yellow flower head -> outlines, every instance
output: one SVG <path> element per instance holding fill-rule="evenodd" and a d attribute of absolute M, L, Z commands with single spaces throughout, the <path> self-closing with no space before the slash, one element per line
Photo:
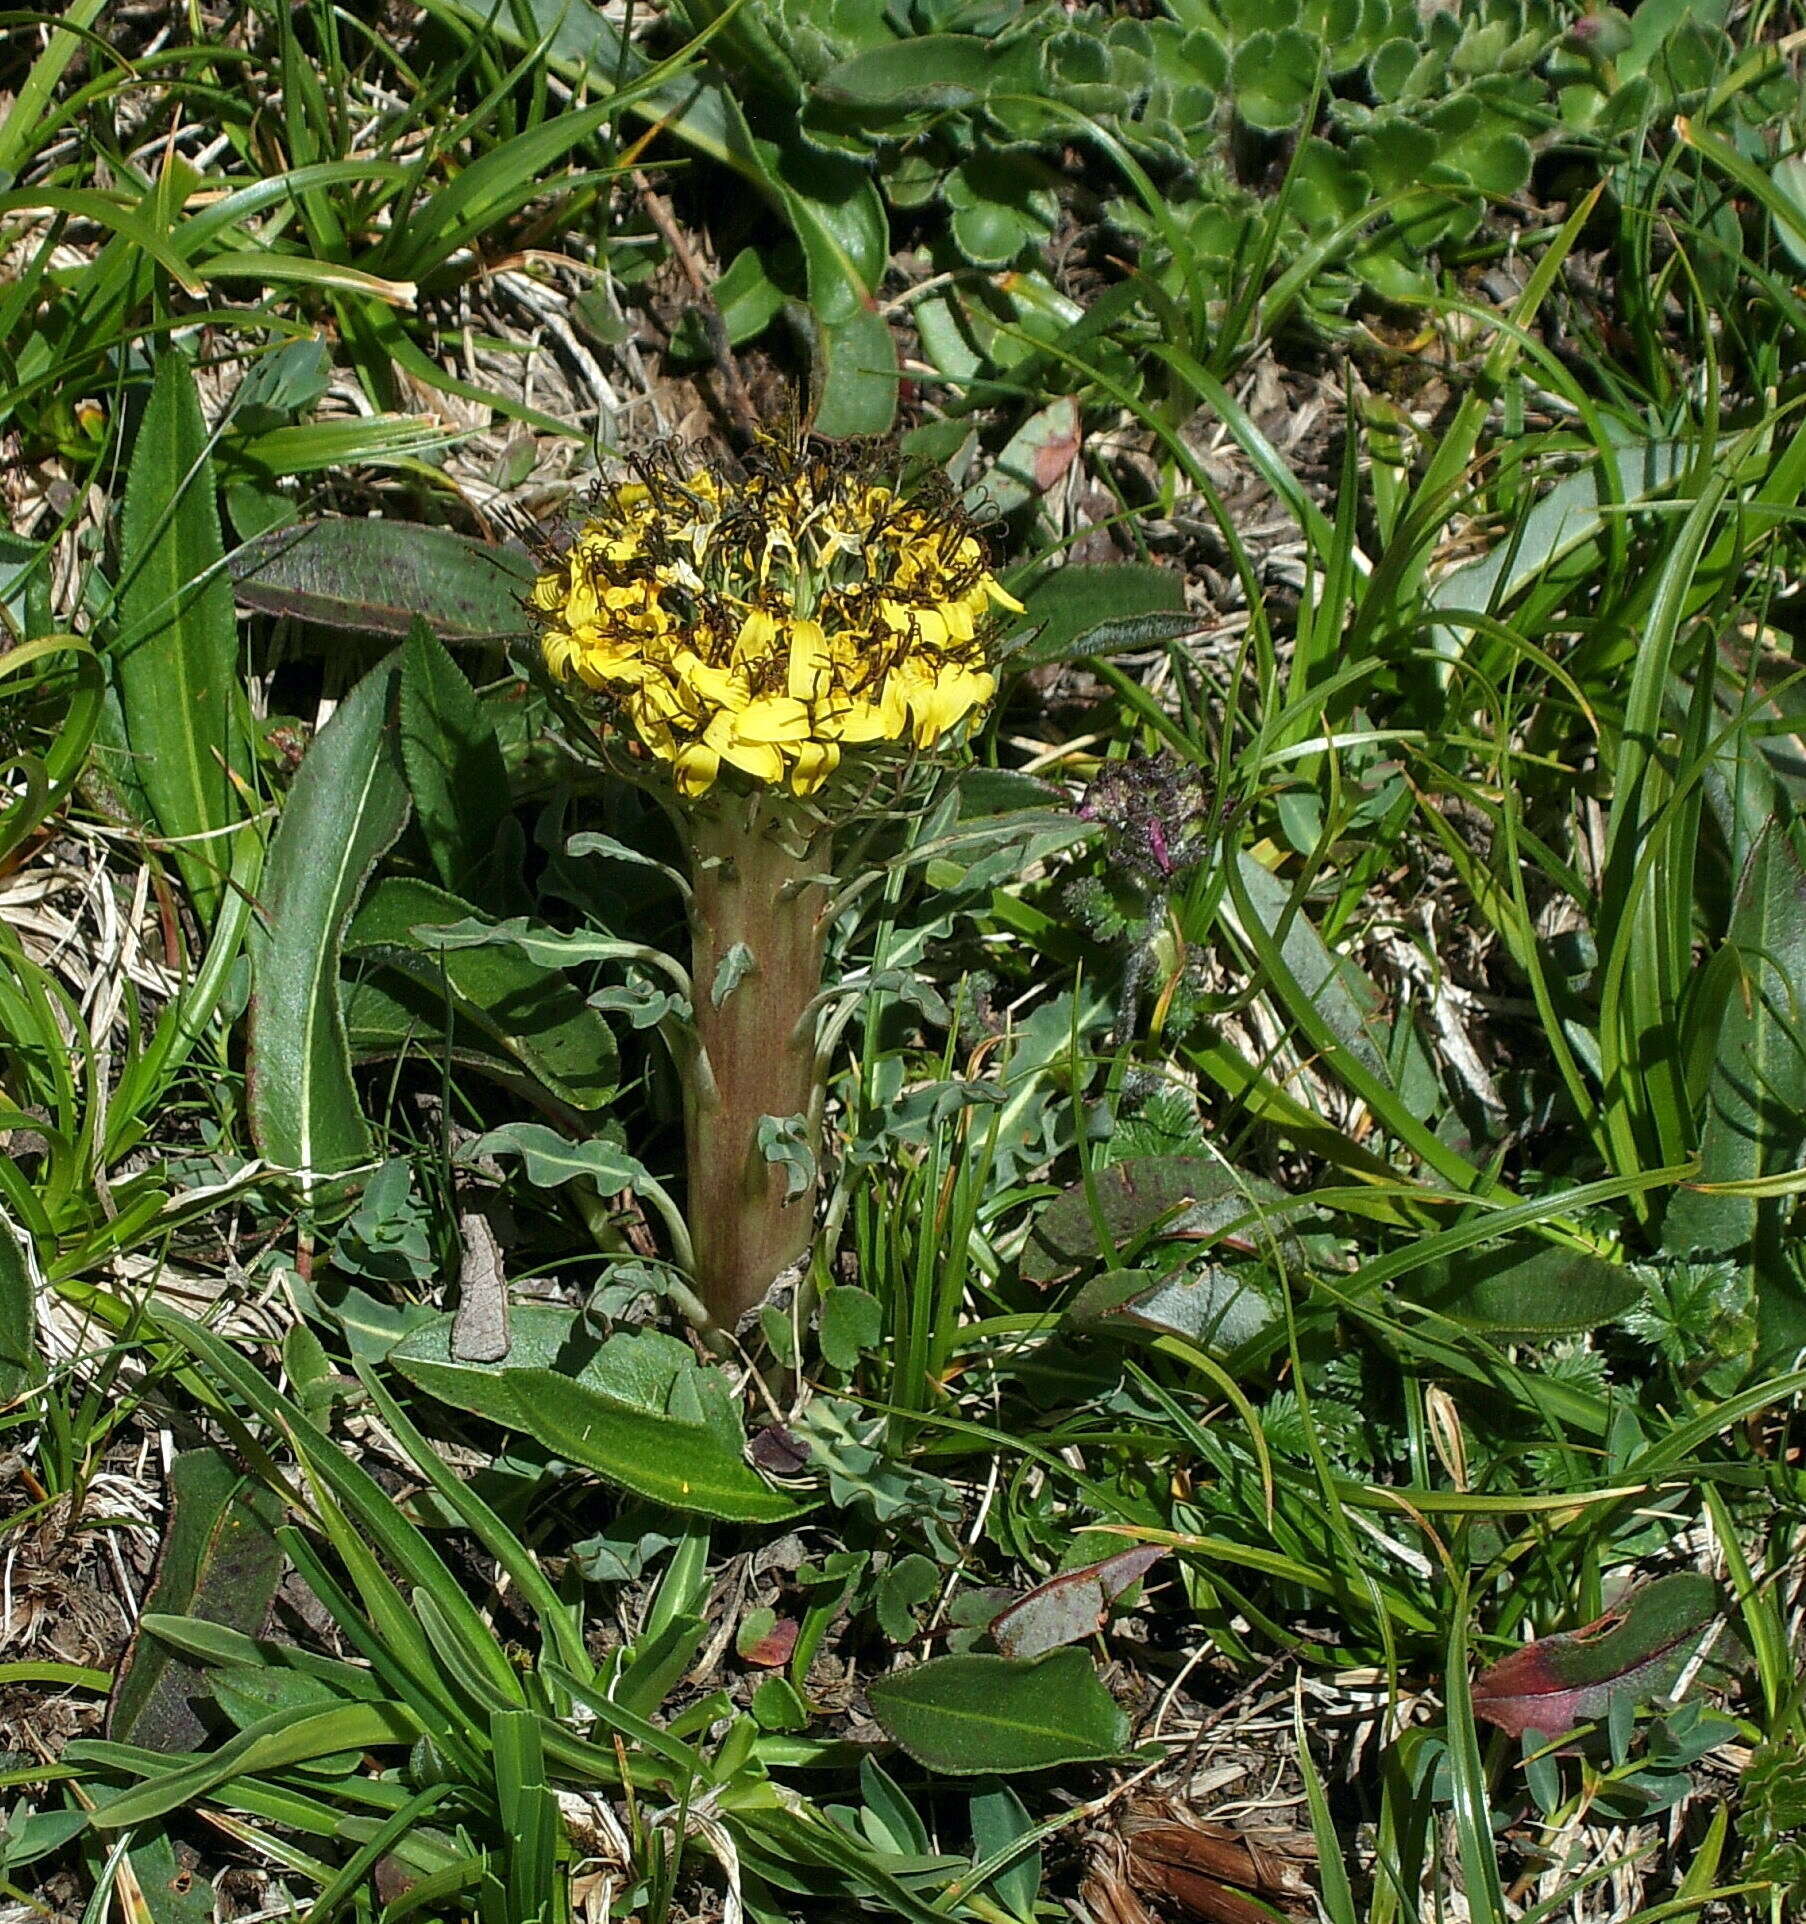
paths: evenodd
<path fill-rule="evenodd" d="M 678 790 L 691 798 L 708 791 L 725 766 L 805 796 L 834 774 L 844 746 L 906 740 L 923 749 L 974 723 L 997 689 L 984 642 L 996 608 L 1021 609 L 991 575 L 977 530 L 944 481 L 905 497 L 869 448 L 814 452 L 769 444 L 739 481 L 688 466 L 668 447 L 634 462 L 635 480 L 604 492 L 558 565 L 539 577 L 533 595 L 548 669 L 603 694 L 642 749 L 669 765 Z"/>

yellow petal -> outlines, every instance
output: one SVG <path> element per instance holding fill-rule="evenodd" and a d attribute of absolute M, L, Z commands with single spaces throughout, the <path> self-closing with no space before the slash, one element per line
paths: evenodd
<path fill-rule="evenodd" d="M 746 708 L 750 696 L 743 679 L 731 671 L 707 664 L 689 651 L 684 651 L 674 664 L 678 679 L 705 702 L 730 713 Z"/>
<path fill-rule="evenodd" d="M 989 674 L 963 669 L 949 669 L 927 684 L 918 683 L 909 690 L 909 705 L 915 725 L 914 733 L 917 747 L 928 748 L 956 723 L 989 699 L 995 688 L 994 678 Z"/>
<path fill-rule="evenodd" d="M 735 657 L 741 661 L 762 660 L 772 652 L 778 637 L 778 624 L 772 615 L 764 609 L 755 608 L 748 611 L 742 622 L 735 643 Z"/>
<path fill-rule="evenodd" d="M 984 593 L 994 602 L 1009 611 L 1017 613 L 1025 612 L 1024 604 L 1011 595 L 992 577 L 988 575 L 983 580 Z"/>
<path fill-rule="evenodd" d="M 815 699 L 825 675 L 830 671 L 833 658 L 826 635 L 819 622 L 812 619 L 800 619 L 792 624 L 789 640 L 787 671 L 787 692 L 795 701 L 804 702 Z"/>
<path fill-rule="evenodd" d="M 687 798 L 694 799 L 707 791 L 717 778 L 721 758 L 703 742 L 691 742 L 678 751 L 673 762 L 674 779 L 679 792 Z"/>
<path fill-rule="evenodd" d="M 705 731 L 704 742 L 723 760 L 759 780 L 774 783 L 784 776 L 784 759 L 779 749 L 770 743 L 744 742 L 738 735 L 736 724 L 738 718 L 724 713 L 716 716 Z"/>
<path fill-rule="evenodd" d="M 931 650 L 944 648 L 949 635 L 949 627 L 943 609 L 934 607 L 922 607 L 914 610 L 915 630 L 920 645 Z"/>
<path fill-rule="evenodd" d="M 735 732 L 740 741 L 763 743 L 789 743 L 803 740 L 810 732 L 809 712 L 803 703 L 788 697 L 770 696 L 752 701 L 735 719 Z"/>
<path fill-rule="evenodd" d="M 542 643 L 542 653 L 549 671 L 556 679 L 564 679 L 572 670 L 579 652 L 574 637 L 566 633 L 554 631 L 546 634 Z"/>
<path fill-rule="evenodd" d="M 840 758 L 840 749 L 835 743 L 810 739 L 797 744 L 789 773 L 789 782 L 794 793 L 801 796 L 813 793 L 834 773 Z"/>

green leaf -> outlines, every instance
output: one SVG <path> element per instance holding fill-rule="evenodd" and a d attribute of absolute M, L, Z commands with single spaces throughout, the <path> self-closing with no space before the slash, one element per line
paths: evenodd
<path fill-rule="evenodd" d="M 1106 1559 L 1060 1572 L 1018 1599 L 993 1619 L 989 1631 L 999 1650 L 1009 1657 L 1026 1658 L 1092 1637 L 1107 1623 L 1112 1605 L 1139 1582 L 1166 1552 L 1162 1546 L 1141 1545 L 1123 1550 Z"/>
<path fill-rule="evenodd" d="M 781 1522 L 798 1515 L 806 1507 L 770 1488 L 710 1426 L 639 1407 L 617 1396 L 601 1393 L 549 1370 L 507 1370 L 504 1377 L 520 1415 L 519 1425 L 562 1458 L 670 1509 L 739 1522 Z"/>
<path fill-rule="evenodd" d="M 981 1864 L 1003 1855 L 1010 1861 L 988 1881 L 991 1893 L 1018 1919 L 1033 1919 L 1044 1870 L 1040 1848 L 1017 1848 L 1040 1830 L 1016 1794 L 1006 1783 L 1000 1783 L 973 1794 L 969 1805 L 975 1859 Z"/>
<path fill-rule="evenodd" d="M 1311 98 L 1321 55 L 1320 43 L 1299 29 L 1290 26 L 1277 33 L 1262 28 L 1240 43 L 1232 56 L 1229 79 L 1237 113 L 1252 127 L 1271 133 L 1285 132 L 1299 123 Z"/>
<path fill-rule="evenodd" d="M 168 1520 L 155 1578 L 143 1604 L 146 1612 L 191 1617 L 250 1636 L 260 1633 L 284 1565 L 274 1532 L 282 1511 L 271 1491 L 242 1473 L 218 1450 L 202 1446 L 177 1455 L 170 1474 Z M 200 1747 L 208 1727 L 194 1705 L 213 1694 L 208 1672 L 186 1662 L 139 1622 L 129 1644 L 108 1706 L 108 1736 L 163 1752 L 184 1752 Z"/>
<path fill-rule="evenodd" d="M 967 504 L 976 512 L 1005 516 L 1054 489 L 1077 457 L 1081 443 L 1081 415 L 1076 399 L 1062 396 L 1035 411 L 1016 429 L 986 476 L 966 491 Z M 979 257 L 982 264 L 998 265 L 1019 250 L 1024 240 L 1015 230 L 1013 246 L 1007 234 L 999 243 L 1003 254 L 984 260 L 984 247 L 962 227 L 955 229 L 967 254 Z M 1010 228 L 1006 209 L 990 208 L 1004 228 Z"/>
<path fill-rule="evenodd" d="M 0 606 L 19 637 L 29 641 L 49 633 L 52 623 L 50 590 L 53 544 L 27 539 L 0 529 Z"/>
<path fill-rule="evenodd" d="M 758 1151 L 768 1164 L 783 1166 L 786 1184 L 784 1200 L 789 1203 L 808 1193 L 816 1180 L 817 1164 L 814 1149 L 811 1144 L 808 1117 L 800 1113 L 783 1117 L 764 1115 L 759 1118 L 755 1140 Z"/>
<path fill-rule="evenodd" d="M 621 1332 L 598 1344 L 577 1312 L 524 1302 L 512 1310 L 508 1357 L 486 1364 L 452 1355 L 453 1318 L 446 1315 L 412 1333 L 389 1354 L 393 1366 L 431 1396 L 536 1438 L 561 1456 L 672 1509 L 740 1521 L 772 1521 L 797 1514 L 800 1506 L 772 1491 L 743 1460 L 744 1432 L 720 1372 L 698 1364 L 686 1344 L 660 1331 Z"/>
<path fill-rule="evenodd" d="M 423 621 L 414 623 L 404 647 L 400 699 L 400 742 L 417 823 L 444 886 L 481 901 L 506 879 L 493 871 L 506 852 L 505 827 L 512 822 L 508 774 L 493 721 L 461 670 Z"/>
<path fill-rule="evenodd" d="M 212 1790 L 231 1778 L 281 1770 L 341 1751 L 411 1744 L 422 1734 L 414 1713 L 399 1703 L 376 1701 L 349 1705 L 296 1720 L 284 1712 L 263 1726 L 255 1726 L 206 1756 L 170 1768 L 95 1810 L 92 1821 L 97 1828 L 109 1830 L 141 1825 L 174 1811 L 190 1810 Z"/>
<path fill-rule="evenodd" d="M 1741 978 L 1725 1002 L 1699 1144 L 1701 1183 L 1731 1183 L 1797 1168 L 1806 1146 L 1806 934 L 1806 871 L 1794 835 L 1777 823 L 1758 841 L 1737 884 L 1725 945 L 1738 957 Z M 1662 1228 L 1663 1247 L 1670 1255 L 1741 1253 L 1753 1269 L 1761 1330 L 1759 1362 L 1792 1352 L 1806 1342 L 1806 1294 L 1789 1260 L 1784 1234 L 1793 1199 L 1717 1193 L 1683 1186 L 1670 1202 Z"/>
<path fill-rule="evenodd" d="M 1153 1156 L 1127 1158 L 1095 1172 L 1091 1185 L 1076 1184 L 1044 1206 L 1036 1216 L 1020 1260 L 1022 1277 L 1043 1287 L 1104 1259 L 1109 1253 L 1101 1239 L 1100 1220 L 1119 1253 L 1152 1232 L 1162 1239 L 1211 1244 L 1233 1227 L 1241 1243 L 1253 1245 L 1261 1239 L 1259 1208 L 1283 1198 L 1277 1186 L 1200 1157 Z"/>
<path fill-rule="evenodd" d="M 786 293 L 773 274 L 782 270 L 760 250 L 750 247 L 742 249 L 710 288 L 730 346 L 738 347 L 764 331 L 782 310 Z M 676 358 L 704 362 L 712 357 L 707 333 L 695 308 L 685 311 L 673 332 L 671 351 Z M 794 248 L 781 253 L 795 254 Z"/>
<path fill-rule="evenodd" d="M 1488 554 L 1451 570 L 1435 585 L 1429 600 L 1436 609 L 1488 612 L 1503 606 L 1560 558 L 1596 534 L 1605 522 L 1610 502 L 1632 503 L 1648 499 L 1675 485 L 1697 458 L 1697 447 L 1691 442 L 1637 438 L 1611 451 L 1609 495 L 1602 487 L 1598 461 L 1558 481 Z M 1432 646 L 1450 656 L 1466 647 L 1466 631 L 1447 626 L 1434 628 Z"/>
<path fill-rule="evenodd" d="M 945 110 L 970 106 L 982 98 L 989 85 L 997 60 L 991 42 L 973 34 L 919 34 L 886 46 L 867 49 L 831 68 L 814 87 L 815 95 L 849 116 L 876 109 L 878 118 L 888 118 L 891 113 Z"/>
<path fill-rule="evenodd" d="M 519 950 L 500 946 L 453 949 L 423 947 L 414 930 L 463 923 L 475 913 L 470 903 L 418 879 L 391 876 L 378 883 L 356 915 L 344 939 L 347 953 L 370 957 L 410 978 L 421 992 L 405 1001 L 432 1015 L 434 1028 L 460 1036 L 482 1035 L 498 1057 L 509 1061 L 563 1101 L 586 1111 L 602 1107 L 617 1093 L 619 1061 L 612 1031 L 563 972 L 536 962 Z"/>
<path fill-rule="evenodd" d="M 1774 162 L 1771 177 L 1777 201 L 1772 209 L 1776 233 L 1800 271 L 1806 271 L 1806 159 L 1796 154 Z"/>
<path fill-rule="evenodd" d="M 365 634 L 405 638 L 419 619 L 443 641 L 492 644 L 518 638 L 531 631 L 523 599 L 537 572 L 531 557 L 514 548 L 484 544 L 439 528 L 390 520 L 345 518 L 299 522 L 258 537 L 234 556 L 231 573 L 240 606 Z"/>
<path fill-rule="evenodd" d="M 134 1846 L 128 1855 L 131 1869 L 138 1882 L 152 1924 L 215 1924 L 215 1891 L 208 1880 L 198 1877 L 178 1857 L 172 1840 L 166 1832 L 158 1832 Z"/>
<path fill-rule="evenodd" d="M 0 1406 L 15 1403 L 43 1374 L 37 1351 L 38 1328 L 32 1266 L 27 1257 L 26 1232 L 0 1212 Z"/>
<path fill-rule="evenodd" d="M 391 224 L 376 263 L 383 274 L 406 281 L 423 280 L 475 237 L 499 226 L 528 202 L 553 190 L 550 171 L 575 147 L 605 126 L 620 110 L 612 100 L 597 105 L 550 114 L 533 126 L 497 142 L 451 174 L 450 182 Z"/>
<path fill-rule="evenodd" d="M 1352 961 L 1329 950 L 1284 881 L 1244 852 L 1238 856 L 1238 872 L 1251 907 L 1269 936 L 1277 936 L 1280 954 L 1301 995 L 1309 1000 L 1321 1020 L 1363 1068 L 1390 1085 L 1392 1080 L 1386 1062 L 1388 1035 L 1380 992 Z"/>
<path fill-rule="evenodd" d="M 877 312 L 859 309 L 830 324 L 811 309 L 811 424 L 813 431 L 831 440 L 888 434 L 895 416 L 899 378 L 895 343 L 888 324 Z"/>
<path fill-rule="evenodd" d="M 134 776 L 159 832 L 174 839 L 202 836 L 234 824 L 244 813 L 231 775 L 246 765 L 240 728 L 237 637 L 205 427 L 191 371 L 180 353 L 159 354 L 151 395 L 132 452 L 122 520 L 118 631 L 110 651 Z M 176 850 L 177 866 L 196 905 L 209 920 L 220 901 L 221 844 Z"/>
<path fill-rule="evenodd" d="M 1465 1325 L 1504 1338 L 1531 1339 L 1594 1329 L 1616 1320 L 1641 1300 L 1645 1290 L 1635 1274 L 1582 1250 L 1518 1241 L 1493 1248 L 1468 1250 L 1417 1268 L 1399 1292 L 1417 1303 Z"/>
<path fill-rule="evenodd" d="M 614 1144 L 597 1136 L 574 1142 L 544 1124 L 510 1123 L 487 1133 L 471 1145 L 470 1155 L 520 1154 L 529 1184 L 549 1189 L 577 1179 L 589 1179 L 601 1195 L 613 1194 L 629 1189 L 643 1192 L 651 1179 L 641 1163 Z"/>
<path fill-rule="evenodd" d="M 556 1800 L 549 1786 L 538 1717 L 529 1711 L 513 1709 L 492 1714 L 490 1728 L 498 1810 L 507 1847 L 508 1914 L 521 1920 L 557 1914 L 552 1894 L 557 1877 L 558 1846 L 565 1835 Z"/>
<path fill-rule="evenodd" d="M 832 1367 L 850 1373 L 857 1365 L 861 1353 L 878 1345 L 883 1329 L 883 1306 L 873 1294 L 857 1286 L 840 1284 L 828 1292 L 821 1305 L 819 1339 L 823 1357 Z"/>
<path fill-rule="evenodd" d="M 1176 1336 L 1209 1352 L 1230 1352 L 1258 1336 L 1282 1318 L 1283 1306 L 1272 1283 L 1215 1263 L 1188 1266 L 1157 1280 L 1143 1269 L 1108 1269 L 1088 1281 L 1077 1291 L 1063 1313 L 1062 1324 L 1071 1329 L 1125 1339 Z"/>
<path fill-rule="evenodd" d="M 250 938 L 252 965 L 250 1120 L 258 1148 L 274 1165 L 309 1175 L 337 1172 L 371 1160 L 371 1138 L 353 1084 L 338 983 L 341 938 L 373 866 L 399 835 L 408 817 L 408 796 L 392 718 L 400 670 L 393 656 L 363 677 L 310 747 L 290 791 L 269 855 L 264 888 L 265 916 Z"/>
<path fill-rule="evenodd" d="M 635 74 L 639 59 L 624 39 L 619 27 L 588 0 L 517 0 L 508 8 L 497 10 L 491 0 L 430 0 L 425 11 L 453 18 L 514 49 L 543 48 L 545 61 L 569 78 Z"/>
<path fill-rule="evenodd" d="M 209 1674 L 210 1691 L 221 1712 L 241 1731 L 262 1724 L 280 1714 L 292 1717 L 328 1709 L 344 1702 L 348 1694 L 362 1701 L 380 1697 L 380 1692 L 362 1689 L 347 1694 L 324 1678 L 296 1670 L 266 1665 L 219 1670 Z M 361 1757 L 357 1751 L 339 1751 L 311 1760 L 297 1768 L 326 1777 L 346 1777 L 356 1771 Z"/>
<path fill-rule="evenodd" d="M 506 1368 L 543 1368 L 606 1388 L 607 1378 L 594 1373 L 603 1342 L 590 1331 L 581 1312 L 550 1304 L 524 1301 L 511 1306 L 509 1325 L 510 1345 L 505 1360 L 485 1363 L 458 1358 L 451 1350 L 456 1317 L 442 1314 L 410 1333 L 389 1352 L 386 1361 L 430 1395 L 453 1407 L 517 1427 L 514 1399 L 501 1380 Z"/>
<path fill-rule="evenodd" d="M 1030 641 L 1007 658 L 1013 669 L 1086 658 L 1141 647 L 1197 629 L 1204 618 L 1185 612 L 1183 576 L 1177 570 L 1138 563 L 1112 563 L 1096 565 L 1066 565 L 1042 577 L 1026 595 L 1024 623 L 1039 629 Z"/>
<path fill-rule="evenodd" d="M 868 1686 L 867 1696 L 878 1722 L 910 1755 L 927 1768 L 947 1774 L 1011 1773 L 1119 1757 L 1127 1742 L 1127 1718 L 1102 1685 L 1086 1652 L 1068 1647 L 1029 1661 L 982 1654 L 943 1656 L 882 1677 Z"/>

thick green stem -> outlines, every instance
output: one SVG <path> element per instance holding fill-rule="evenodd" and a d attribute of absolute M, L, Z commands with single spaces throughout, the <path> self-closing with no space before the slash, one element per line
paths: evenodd
<path fill-rule="evenodd" d="M 812 1236 L 820 1109 L 815 1082 L 815 1018 L 809 1007 L 821 987 L 824 887 L 815 877 L 827 864 L 826 840 L 760 804 L 726 796 L 692 816 L 692 978 L 697 1052 L 686 1077 L 687 1199 L 697 1290 L 714 1320 L 730 1329 L 807 1250 Z M 812 1173 L 796 1194 L 796 1164 L 770 1161 L 759 1141 L 763 1119 L 801 1117 Z"/>

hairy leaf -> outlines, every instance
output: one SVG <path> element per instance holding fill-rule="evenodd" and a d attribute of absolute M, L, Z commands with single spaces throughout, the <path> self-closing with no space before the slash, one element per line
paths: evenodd
<path fill-rule="evenodd" d="M 728 1449 L 715 1429 L 699 1421 L 688 1421 L 594 1390 L 549 1370 L 507 1370 L 504 1377 L 519 1414 L 519 1425 L 562 1458 L 670 1509 L 740 1522 L 780 1522 L 798 1515 L 806 1507 L 770 1488 L 746 1462 L 742 1451 Z"/>
<path fill-rule="evenodd" d="M 0 1406 L 15 1402 L 43 1373 L 37 1350 L 38 1326 L 33 1266 L 27 1254 L 26 1232 L 0 1212 Z"/>
<path fill-rule="evenodd" d="M 420 994 L 405 1001 L 433 1014 L 436 1028 L 465 1036 L 482 1035 L 498 1057 L 506 1058 L 561 1100 L 584 1110 L 602 1107 L 616 1093 L 619 1060 L 609 1025 L 562 972 L 535 961 L 517 949 L 496 946 L 462 949 L 424 948 L 414 931 L 462 922 L 474 914 L 470 903 L 417 878 L 390 876 L 375 887 L 352 921 L 344 942 L 348 953 L 366 956 L 410 978 Z"/>
<path fill-rule="evenodd" d="M 1025 597 L 1024 628 L 1031 624 L 1039 631 L 1008 658 L 1012 669 L 1075 660 L 1142 647 L 1198 629 L 1204 618 L 1185 611 L 1183 576 L 1176 570 L 1138 563 L 1063 566 L 1042 577 Z"/>
<path fill-rule="evenodd" d="M 1104 1260 L 1109 1253 L 1100 1235 L 1099 1218 L 1119 1252 L 1154 1231 L 1162 1239 L 1212 1243 L 1233 1228 L 1238 1242 L 1253 1248 L 1261 1240 L 1260 1208 L 1281 1198 L 1276 1187 L 1204 1158 L 1158 1156 L 1129 1158 L 1095 1172 L 1090 1192 L 1081 1182 L 1046 1204 L 1036 1217 L 1020 1263 L 1023 1278 L 1045 1286 Z"/>
<path fill-rule="evenodd" d="M 1617 1319 L 1642 1299 L 1644 1287 L 1636 1273 L 1583 1251 L 1523 1239 L 1492 1248 L 1466 1251 L 1419 1267 L 1400 1286 L 1401 1294 L 1460 1323 L 1503 1337 L 1533 1338 L 1594 1329 Z"/>
<path fill-rule="evenodd" d="M 424 622 L 415 622 L 404 646 L 400 698 L 400 743 L 417 822 L 443 885 L 484 904 L 505 885 L 506 877 L 495 872 L 509 854 L 504 825 L 512 825 L 508 774 L 492 719 L 461 670 Z"/>
<path fill-rule="evenodd" d="M 1806 1150 L 1806 866 L 1793 835 L 1779 823 L 1761 837 L 1738 880 L 1726 942 L 1738 959 L 1740 977 L 1725 1001 L 1699 1144 L 1702 1183 L 1733 1183 L 1797 1168 Z M 1806 1340 L 1806 1294 L 1790 1259 L 1784 1231 L 1793 1201 L 1683 1187 L 1670 1203 L 1662 1228 L 1664 1249 L 1672 1256 L 1740 1254 L 1752 1267 L 1759 1313 L 1759 1361 L 1790 1355 Z"/>

